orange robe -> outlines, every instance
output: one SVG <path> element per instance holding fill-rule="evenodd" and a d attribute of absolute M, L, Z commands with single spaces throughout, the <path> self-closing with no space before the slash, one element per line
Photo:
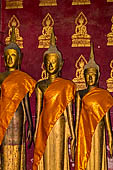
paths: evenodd
<path fill-rule="evenodd" d="M 93 135 L 97 126 L 102 119 L 106 113 L 113 105 L 113 98 L 108 91 L 103 89 L 97 88 L 95 87 L 84 96 L 82 100 L 82 107 L 80 115 L 79 125 L 78 130 L 78 134 L 77 145 L 75 155 L 75 170 L 85 170 L 87 166 L 88 161 L 90 156 L 91 148 L 91 144 Z"/>
<path fill-rule="evenodd" d="M 21 71 L 17 70 L 15 70 L 4 80 L 1 86 L 1 90 L 0 105 L 0 146 L 1 144 L 3 139 L 6 131 L 11 120 L 19 105 L 22 100 L 29 91 L 29 95 L 31 95 L 35 87 L 36 83 L 36 81 L 31 77 L 27 74 Z"/>
<path fill-rule="evenodd" d="M 61 116 L 68 105 L 74 98 L 76 89 L 75 84 L 68 80 L 65 80 L 61 78 L 57 78 L 47 89 L 44 94 L 43 104 L 43 108 L 41 113 L 38 126 L 36 139 L 35 144 L 34 155 L 33 170 L 37 170 L 38 166 L 43 155 L 46 147 L 48 137 L 50 133 L 57 121 Z"/>

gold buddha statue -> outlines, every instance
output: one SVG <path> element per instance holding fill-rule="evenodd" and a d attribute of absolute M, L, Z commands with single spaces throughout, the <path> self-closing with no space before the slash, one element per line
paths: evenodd
<path fill-rule="evenodd" d="M 75 20 L 76 27 L 75 28 L 75 32 L 72 36 L 72 47 L 89 47 L 90 45 L 90 40 L 91 36 L 87 33 L 87 26 L 86 28 L 87 23 L 87 19 L 83 12 L 81 12 Z"/>
<path fill-rule="evenodd" d="M 29 142 L 28 143 L 28 147 L 30 147 L 32 143 L 33 135 L 33 127 L 31 114 L 29 101 L 29 97 L 32 93 L 34 88 L 35 88 L 36 81 L 33 79 L 27 74 L 19 70 L 20 68 L 21 61 L 21 57 L 22 57 L 20 49 L 17 44 L 16 44 L 11 40 L 10 44 L 5 47 L 4 52 L 4 58 L 6 71 L 2 73 L 0 73 L 0 85 L 1 89 L 0 102 L 1 111 L 0 116 L 0 129 L 1 135 L 0 133 L 1 161 L 1 169 L 4 170 L 25 170 L 26 168 L 26 154 L 25 149 L 26 151 L 25 140 L 25 124 L 26 120 L 28 120 L 28 124 L 27 137 Z"/>
<path fill-rule="evenodd" d="M 50 39 L 52 30 L 51 23 L 51 21 L 49 17 L 48 17 L 45 23 L 47 24 L 44 26 L 42 30 L 42 34 L 39 38 L 39 40 L 42 39 Z"/>
<path fill-rule="evenodd" d="M 84 67 L 84 73 L 86 85 L 87 88 L 83 90 L 79 90 L 77 93 L 76 98 L 75 104 L 76 102 L 76 125 L 75 132 L 77 140 L 76 146 L 75 159 L 75 170 L 81 170 L 79 169 L 88 170 L 107 170 L 107 159 L 106 152 L 105 133 L 105 126 L 106 126 L 108 133 L 109 139 L 109 143 L 110 153 L 112 157 L 113 151 L 113 143 L 112 130 L 110 121 L 109 110 L 113 105 L 113 98 L 108 91 L 104 89 L 98 88 L 99 76 L 100 76 L 99 67 L 94 61 L 93 44 L 91 44 L 91 52 L 89 61 Z"/>
<path fill-rule="evenodd" d="M 75 139 L 73 121 L 72 106 L 72 102 L 74 98 L 76 88 L 74 83 L 70 80 L 66 80 L 60 77 L 60 72 L 62 68 L 63 64 L 63 60 L 61 54 L 57 49 L 55 43 L 55 38 L 53 30 L 52 32 L 50 46 L 48 50 L 44 53 L 43 57 L 45 68 L 48 74 L 48 79 L 44 80 L 38 82 L 36 88 L 36 119 L 35 142 L 34 157 L 33 170 L 48 170 L 52 169 L 63 170 L 68 170 L 70 169 L 69 164 L 68 145 L 68 141 L 69 137 L 72 137 L 71 146 L 73 152 L 71 153 L 74 153 L 74 149 Z"/>
<path fill-rule="evenodd" d="M 8 26 L 9 28 L 8 37 L 5 38 L 5 43 L 7 46 L 10 42 L 11 37 L 14 32 L 15 39 L 13 38 L 12 40 L 21 48 L 23 48 L 23 39 L 20 35 L 19 29 L 20 25 L 20 23 L 16 16 L 14 14 L 9 21 Z"/>
<path fill-rule="evenodd" d="M 43 25 L 42 34 L 38 37 L 39 43 L 38 48 L 49 48 L 51 35 L 52 29 L 53 29 L 54 21 L 51 15 L 50 16 L 49 12 L 43 20 L 42 25 Z"/>
<path fill-rule="evenodd" d="M 79 18 L 78 16 L 75 23 L 77 23 L 77 25 L 75 29 L 75 34 L 71 37 L 76 38 L 90 38 L 90 35 L 87 34 L 87 27 L 86 29 L 87 20 L 85 16 L 85 14 L 84 16 L 82 12 L 81 11 Z"/>

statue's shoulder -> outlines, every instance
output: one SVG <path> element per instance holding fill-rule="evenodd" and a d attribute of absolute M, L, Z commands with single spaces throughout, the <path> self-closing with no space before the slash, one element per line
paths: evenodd
<path fill-rule="evenodd" d="M 5 72 L 1 72 L 0 75 L 0 84 L 2 84 L 2 83 L 5 79 L 7 77 L 9 77 L 7 76 L 11 73 L 7 71 Z"/>
<path fill-rule="evenodd" d="M 37 82 L 36 87 L 37 88 L 39 88 L 42 92 L 46 91 L 44 90 L 47 89 L 48 85 L 48 80 L 46 79 L 47 80 L 42 80 Z"/>
<path fill-rule="evenodd" d="M 79 95 L 81 99 L 88 93 L 88 89 L 84 89 L 82 90 L 78 90 L 77 92 Z"/>

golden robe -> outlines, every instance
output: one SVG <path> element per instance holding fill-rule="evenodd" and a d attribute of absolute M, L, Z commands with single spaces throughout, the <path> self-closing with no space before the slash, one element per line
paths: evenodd
<path fill-rule="evenodd" d="M 56 78 L 54 82 L 48 87 L 44 94 L 43 103 L 43 107 L 42 111 L 40 115 L 38 126 L 36 139 L 35 144 L 34 155 L 33 170 L 51 170 L 55 169 L 60 170 L 69 170 L 69 166 L 68 147 L 68 138 L 73 135 L 70 126 L 73 128 L 73 133 L 74 131 L 74 127 L 72 127 L 73 118 L 72 111 L 72 103 L 71 103 L 74 98 L 76 89 L 75 85 L 71 81 L 62 79 L 63 78 Z M 41 95 L 41 91 L 40 89 L 40 93 Z"/>
<path fill-rule="evenodd" d="M 102 167 L 106 168 L 102 170 L 106 170 L 107 165 L 106 163 L 105 138 L 105 129 L 103 120 L 102 120 L 107 111 L 113 106 L 113 98 L 108 91 L 103 89 L 97 88 L 96 87 L 90 90 L 82 99 L 82 108 L 81 110 L 79 123 L 78 130 L 78 134 L 77 145 L 75 155 L 75 170 L 85 170 L 86 168 L 88 169 L 101 170 L 98 168 Z M 91 144 L 93 149 L 91 151 Z M 101 155 L 101 154 L 103 150 L 103 155 Z M 103 142 L 102 140 L 103 138 Z M 89 163 L 88 161 L 89 159 Z"/>
<path fill-rule="evenodd" d="M 25 162 L 23 164 L 22 161 L 25 161 L 25 113 L 25 108 L 22 106 L 24 105 L 23 100 L 25 96 L 26 96 L 28 92 L 30 96 L 31 95 L 35 87 L 36 83 L 37 82 L 33 79 L 27 74 L 18 70 L 15 70 L 8 75 L 3 82 L 1 86 L 0 106 L 0 144 L 2 149 L 2 153 L 3 157 L 2 157 L 4 164 L 3 162 L 2 168 L 5 170 L 9 169 L 8 170 L 12 169 L 15 170 L 19 169 L 24 170 L 25 168 Z"/>

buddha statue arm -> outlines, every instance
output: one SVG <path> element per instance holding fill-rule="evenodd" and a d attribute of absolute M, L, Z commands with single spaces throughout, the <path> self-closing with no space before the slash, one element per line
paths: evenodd
<path fill-rule="evenodd" d="M 28 147 L 29 149 L 31 145 L 33 140 L 33 125 L 31 112 L 30 105 L 29 97 L 29 93 L 27 93 L 27 94 L 23 100 L 22 103 L 23 109 L 26 114 L 28 122 L 27 137 L 27 138 L 29 142 Z"/>
<path fill-rule="evenodd" d="M 36 119 L 35 126 L 34 139 L 35 142 L 37 132 L 38 124 L 40 116 L 40 115 L 42 108 L 42 94 L 41 90 L 37 87 L 35 90 L 36 96 L 36 117 L 35 121 Z"/>
<path fill-rule="evenodd" d="M 80 113 L 80 107 L 81 99 L 79 93 L 79 92 L 76 93 L 75 102 L 75 132 L 76 140 L 77 142 L 78 130 L 79 119 Z"/>
<path fill-rule="evenodd" d="M 110 112 L 108 111 L 105 116 L 104 118 L 107 130 L 108 133 L 109 143 L 110 155 L 113 156 L 113 139 L 112 130 L 111 126 L 112 128 L 110 118 Z"/>
<path fill-rule="evenodd" d="M 75 148 L 75 136 L 74 127 L 74 123 L 72 111 L 72 103 L 73 102 L 69 103 L 67 108 L 68 110 L 68 116 L 67 114 L 69 126 L 71 134 L 72 139 L 71 142 L 71 148 L 72 158 L 74 161 L 75 150 L 74 152 Z"/>

